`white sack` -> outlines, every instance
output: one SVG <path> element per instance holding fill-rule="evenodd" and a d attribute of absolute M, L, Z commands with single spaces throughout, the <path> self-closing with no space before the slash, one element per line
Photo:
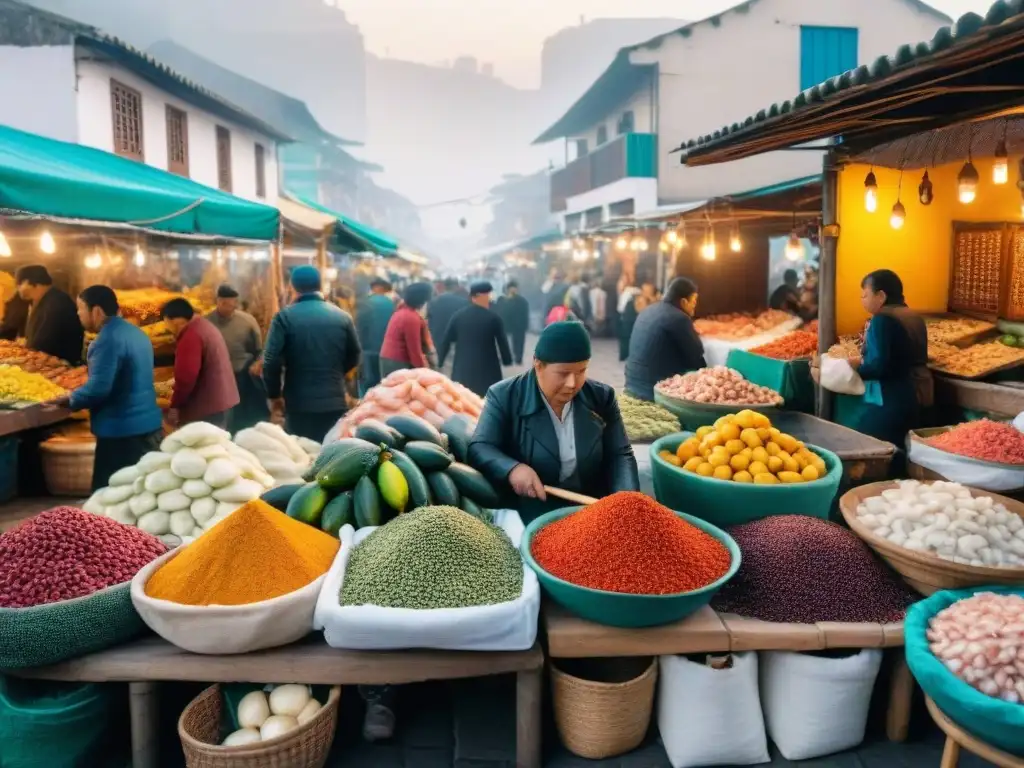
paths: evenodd
<path fill-rule="evenodd" d="M 672 768 L 696 768 L 700 766 L 735 765 L 751 765 L 769 762 L 770 758 L 758 689 L 758 658 L 755 652 L 732 654 L 732 668 L 716 669 L 689 660 L 682 656 L 660 656 L 660 675 L 657 709 L 659 731 Z"/>
<path fill-rule="evenodd" d="M 804 760 L 832 754 L 857 746 L 863 741 L 874 684 L 882 661 L 882 650 L 865 648 L 855 655 L 844 658 L 831 658 L 779 651 L 761 653 L 760 689 L 763 712 L 769 736 L 787 760 Z"/>
<path fill-rule="evenodd" d="M 823 388 L 834 393 L 859 396 L 865 394 L 865 385 L 859 374 L 850 364 L 847 360 L 835 358 L 828 355 L 822 355 L 820 359 L 820 383 Z"/>
<path fill-rule="evenodd" d="M 1024 487 L 1024 467 L 998 467 L 941 450 L 908 436 L 907 441 L 907 452 L 908 460 L 938 474 L 947 480 L 993 492 L 1015 491 Z"/>
<path fill-rule="evenodd" d="M 540 589 L 536 574 L 524 563 L 523 591 L 516 600 L 488 606 L 423 610 L 366 606 L 340 606 L 340 594 L 351 551 L 377 528 L 363 528 L 356 532 L 347 524 L 340 532 L 341 550 L 328 574 L 316 608 L 314 629 L 323 629 L 327 644 L 336 648 L 359 650 L 392 650 L 418 648 L 477 651 L 515 651 L 531 649 L 536 639 L 540 601 Z M 518 548 L 525 528 L 517 512 L 513 510 L 494 510 L 494 522 L 507 533 L 514 546 Z"/>
<path fill-rule="evenodd" d="M 186 548 L 180 547 L 150 563 L 135 575 L 131 583 L 132 601 L 141 618 L 156 634 L 178 647 L 194 653 L 215 655 L 243 653 L 291 644 L 301 639 L 312 631 L 313 614 L 325 575 L 305 587 L 278 598 L 240 606 L 189 606 L 146 596 L 145 586 L 151 575 L 166 562 Z"/>

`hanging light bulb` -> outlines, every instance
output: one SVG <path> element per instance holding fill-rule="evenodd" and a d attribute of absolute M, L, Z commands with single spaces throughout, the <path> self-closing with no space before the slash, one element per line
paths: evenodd
<path fill-rule="evenodd" d="M 673 229 L 668 231 L 666 235 L 666 240 L 669 245 L 674 245 L 678 244 L 679 240 L 679 235 L 677 231 Z"/>
<path fill-rule="evenodd" d="M 139 245 L 135 250 L 133 261 L 136 267 L 140 267 L 144 266 L 146 261 L 146 256 L 144 252 Z"/>
<path fill-rule="evenodd" d="M 685 229 L 685 227 L 680 230 L 679 236 L 679 240 L 676 247 L 679 249 L 684 249 L 689 247 L 689 244 Z"/>
<path fill-rule="evenodd" d="M 958 199 L 963 204 L 971 204 L 976 198 L 977 189 L 980 178 L 978 172 L 969 157 L 958 175 Z"/>
<path fill-rule="evenodd" d="M 9 244 L 3 232 L 0 232 L 0 257 L 7 258 L 12 257 L 12 252 Z"/>
<path fill-rule="evenodd" d="M 56 245 L 54 239 L 48 230 L 44 230 L 40 238 L 40 250 L 46 254 L 53 254 L 56 250 Z"/>
<path fill-rule="evenodd" d="M 872 168 L 867 175 L 864 183 L 865 189 L 865 207 L 868 213 L 873 213 L 877 210 L 878 200 L 878 187 L 876 177 Z"/>
<path fill-rule="evenodd" d="M 668 240 L 662 240 L 659 244 L 659 250 L 664 253 L 669 251 L 670 246 Z"/>
<path fill-rule="evenodd" d="M 920 203 L 924 206 L 930 205 L 934 198 L 933 191 L 933 186 L 927 171 L 925 171 L 918 189 Z"/>
<path fill-rule="evenodd" d="M 643 252 L 648 249 L 648 244 L 645 238 L 638 238 L 637 246 L 637 250 Z"/>
<path fill-rule="evenodd" d="M 629 243 L 627 238 L 620 236 L 616 241 L 615 245 L 618 250 L 625 250 L 629 247 Z"/>
<path fill-rule="evenodd" d="M 738 225 L 734 225 L 730 237 L 729 246 L 730 244 L 730 250 L 734 253 L 738 253 L 742 251 L 743 244 L 741 239 Z"/>
<path fill-rule="evenodd" d="M 906 216 L 906 210 L 903 204 L 898 199 L 892 210 L 890 220 L 890 224 L 893 229 L 897 230 L 901 229 L 905 222 Z"/>
<path fill-rule="evenodd" d="M 790 261 L 798 261 L 802 259 L 804 255 L 804 247 L 795 229 L 791 234 L 786 244 L 784 254 L 786 259 Z"/>
<path fill-rule="evenodd" d="M 88 269 L 94 270 L 98 269 L 102 266 L 103 260 L 100 253 L 96 252 L 88 256 L 84 260 L 84 266 Z"/>
<path fill-rule="evenodd" d="M 1007 146 L 1004 132 L 1004 136 L 999 142 L 996 147 L 992 169 L 993 183 L 997 185 L 1003 185 L 1007 183 L 1009 170 L 1008 165 L 1008 155 Z"/>
<path fill-rule="evenodd" d="M 717 250 L 713 232 L 713 230 L 709 228 L 706 236 L 705 241 L 701 247 L 701 257 L 708 261 L 715 261 L 717 254 Z"/>

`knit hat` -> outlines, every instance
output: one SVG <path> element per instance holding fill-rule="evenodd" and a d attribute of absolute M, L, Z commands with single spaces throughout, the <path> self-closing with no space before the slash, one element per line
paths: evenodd
<path fill-rule="evenodd" d="M 589 361 L 592 356 L 590 338 L 586 329 L 582 323 L 575 321 L 560 321 L 548 325 L 541 334 L 535 346 L 534 355 L 537 360 L 546 363 L 575 363 Z"/>
<path fill-rule="evenodd" d="M 489 294 L 493 292 L 493 286 L 489 281 L 483 280 L 474 282 L 470 286 L 470 295 L 471 297 L 483 294 Z"/>
<path fill-rule="evenodd" d="M 403 294 L 403 300 L 411 309 L 418 310 L 428 303 L 432 295 L 432 287 L 429 283 L 423 282 L 416 282 L 407 286 Z"/>
<path fill-rule="evenodd" d="M 293 288 L 300 293 L 313 293 L 321 290 L 321 277 L 318 269 L 310 265 L 301 265 L 292 270 L 291 275 L 291 283 Z"/>

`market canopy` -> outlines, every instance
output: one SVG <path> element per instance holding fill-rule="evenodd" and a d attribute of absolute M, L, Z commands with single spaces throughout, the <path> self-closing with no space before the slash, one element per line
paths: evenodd
<path fill-rule="evenodd" d="M 399 250 L 399 243 L 387 235 L 373 228 L 358 222 L 317 203 L 288 191 L 287 198 L 317 212 L 331 217 L 337 225 L 337 229 L 352 236 L 359 245 L 349 250 L 371 250 L 382 255 L 389 256 L 396 255 Z"/>
<path fill-rule="evenodd" d="M 100 150 L 47 138 L 0 125 L 0 214 L 115 223 L 163 232 L 233 239 L 274 240 L 278 237 L 279 212 L 273 207 L 249 201 L 159 169 Z"/>
<path fill-rule="evenodd" d="M 1020 66 L 1024 51 L 1024 0 L 998 0 L 983 17 L 969 12 L 954 25 L 941 28 L 930 42 L 902 46 L 893 56 L 880 58 L 870 65 L 846 72 L 800 93 L 792 100 L 775 104 L 709 135 L 685 142 L 676 150 L 683 153 L 683 163 L 693 166 L 719 163 L 835 137 L 855 151 L 903 137 L 983 117 L 1019 106 L 1021 94 Z"/>

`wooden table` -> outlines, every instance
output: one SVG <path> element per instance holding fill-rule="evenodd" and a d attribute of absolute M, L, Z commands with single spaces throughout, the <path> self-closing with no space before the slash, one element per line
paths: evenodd
<path fill-rule="evenodd" d="M 927 708 L 933 720 L 946 735 L 946 740 L 941 761 L 940 768 L 957 768 L 962 748 L 1001 768 L 1024 768 L 1024 758 L 1014 756 L 992 747 L 966 732 L 946 716 L 930 698 L 926 697 Z"/>
<path fill-rule="evenodd" d="M 545 601 L 542 613 L 548 640 L 548 654 L 551 659 L 673 655 L 680 654 L 779 650 L 796 652 L 845 648 L 896 648 L 904 645 L 902 623 L 891 624 L 847 623 L 791 624 L 765 622 L 716 612 L 709 607 L 704 607 L 683 621 L 659 627 L 632 629 L 603 626 L 572 615 L 551 601 Z M 914 682 L 902 653 L 892 678 L 887 718 L 887 734 L 892 741 L 904 741 L 907 735 Z"/>
<path fill-rule="evenodd" d="M 12 410 L 0 410 L 0 437 L 8 436 L 19 432 L 53 425 L 71 418 L 72 412 L 62 408 L 45 408 L 39 404 L 24 408 Z"/>
<path fill-rule="evenodd" d="M 159 638 L 153 637 L 51 666 L 16 671 L 19 676 L 38 679 L 86 682 L 125 682 L 129 683 L 133 768 L 157 768 L 159 761 L 159 740 L 157 730 L 157 681 L 296 683 L 327 685 L 384 685 L 480 677 L 513 673 L 517 675 L 517 768 L 541 768 L 543 653 L 538 644 L 523 652 L 457 652 L 433 651 L 360 652 L 331 649 L 319 638 L 280 648 L 240 655 L 211 656 L 188 653 Z"/>

